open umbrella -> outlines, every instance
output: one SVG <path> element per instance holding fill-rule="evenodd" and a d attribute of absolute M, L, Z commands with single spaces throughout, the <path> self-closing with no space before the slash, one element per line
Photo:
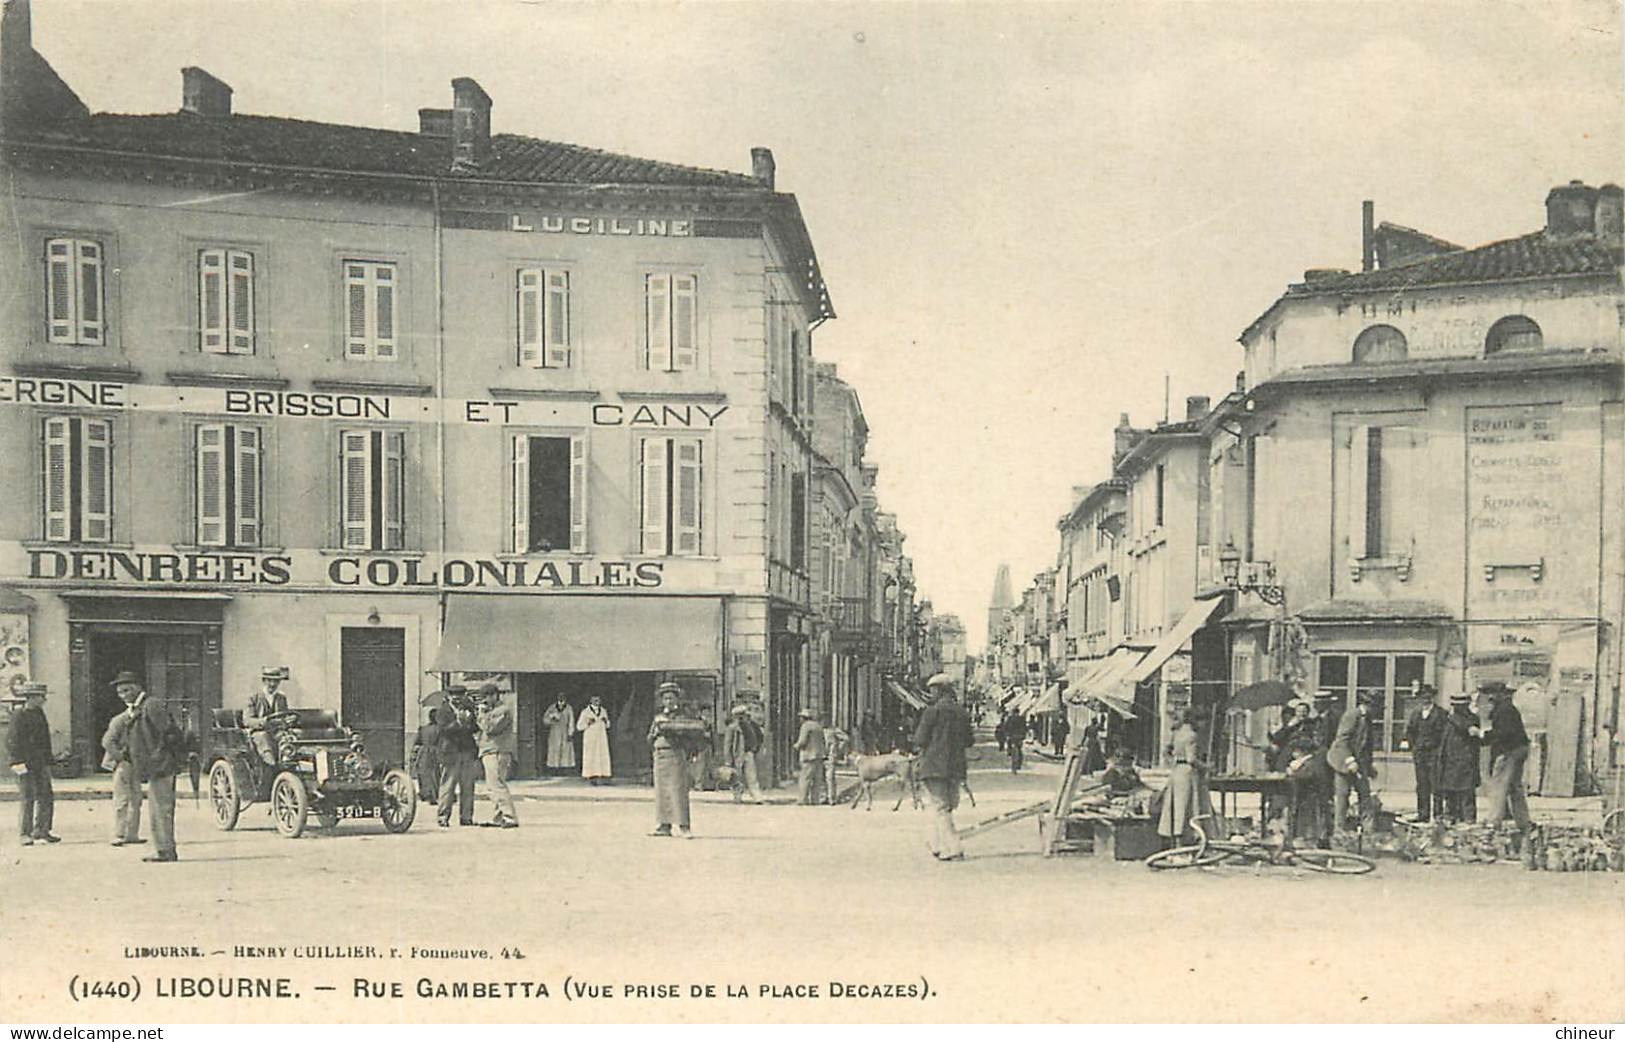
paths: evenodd
<path fill-rule="evenodd" d="M 1230 704 L 1231 709 L 1255 710 L 1274 705 L 1282 705 L 1296 697 L 1296 693 L 1293 688 L 1284 682 L 1277 680 L 1264 680 L 1246 686 L 1237 691 Z"/>

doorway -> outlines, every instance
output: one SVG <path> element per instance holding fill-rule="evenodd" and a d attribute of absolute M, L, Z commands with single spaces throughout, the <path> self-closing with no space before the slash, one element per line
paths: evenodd
<path fill-rule="evenodd" d="M 400 627 L 342 627 L 340 642 L 341 721 L 361 737 L 366 753 L 376 766 L 404 764 L 405 701 L 405 651 L 406 631 Z"/>
<path fill-rule="evenodd" d="M 74 747 L 80 754 L 82 767 L 100 770 L 105 752 L 101 743 L 110 720 L 124 708 L 111 683 L 120 672 L 134 672 L 151 699 L 161 703 L 188 738 L 203 739 L 209 735 L 209 711 L 220 706 L 220 666 L 217 635 L 192 626 L 185 629 L 104 624 L 85 626 L 83 666 L 75 670 L 74 697 L 77 712 L 73 714 Z"/>
<path fill-rule="evenodd" d="M 548 729 L 542 720 L 546 711 L 562 694 L 576 719 L 594 694 L 599 695 L 611 718 L 611 761 L 615 776 L 637 776 L 651 769 L 646 732 L 653 716 L 653 694 L 659 674 L 644 672 L 565 673 L 516 673 L 518 754 L 516 758 L 515 777 L 530 778 L 545 776 Z M 581 761 L 581 739 L 579 734 L 572 737 L 575 768 L 564 773 L 578 775 Z"/>

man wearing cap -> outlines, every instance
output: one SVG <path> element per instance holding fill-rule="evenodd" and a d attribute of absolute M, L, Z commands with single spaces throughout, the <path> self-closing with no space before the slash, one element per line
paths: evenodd
<path fill-rule="evenodd" d="M 809 707 L 800 710 L 799 715 L 802 721 L 795 747 L 798 754 L 800 772 L 799 779 L 800 801 L 803 805 L 823 804 L 824 761 L 828 752 L 823 729 L 814 710 Z"/>
<path fill-rule="evenodd" d="M 487 683 L 479 689 L 480 699 L 478 749 L 488 791 L 495 806 L 495 813 L 489 827 L 518 828 L 514 802 L 506 781 L 517 749 L 517 741 L 512 714 L 500 690 L 493 684 Z"/>
<path fill-rule="evenodd" d="M 277 763 L 275 724 L 269 723 L 269 718 L 278 713 L 287 712 L 288 706 L 286 695 L 280 692 L 280 684 L 289 675 L 286 667 L 268 666 L 261 669 L 262 689 L 250 695 L 243 717 L 244 726 L 249 729 L 252 744 L 266 764 Z"/>
<path fill-rule="evenodd" d="M 53 759 L 49 727 L 43 708 L 47 687 L 39 683 L 25 683 L 16 692 L 24 698 L 24 706 L 13 714 L 8 737 L 9 761 L 19 789 L 19 831 L 21 845 L 28 846 L 36 842 L 55 843 L 61 840 L 51 833 L 54 813 L 54 793 L 50 770 Z"/>
<path fill-rule="evenodd" d="M 1445 725 L 1445 712 L 1438 706 L 1436 688 L 1423 684 L 1417 689 L 1415 697 L 1416 704 L 1407 718 L 1404 740 L 1412 756 L 1416 785 L 1417 821 L 1428 822 L 1436 811 L 1440 798 L 1436 795 L 1439 751 Z"/>
<path fill-rule="evenodd" d="M 1339 722 L 1326 759 L 1334 772 L 1333 832 L 1342 832 L 1346 827 L 1350 792 L 1358 792 L 1360 817 L 1368 832 L 1374 823 L 1375 809 L 1371 796 L 1370 781 L 1375 775 L 1373 760 L 1373 740 L 1368 710 L 1369 692 L 1359 691 Z"/>
<path fill-rule="evenodd" d="M 1509 808 L 1519 830 L 1526 831 L 1530 825 L 1523 775 L 1530 744 L 1520 712 L 1513 703 L 1513 693 L 1505 683 L 1490 682 L 1480 686 L 1480 693 L 1490 699 L 1489 731 L 1482 736 L 1490 751 L 1489 811 L 1486 822 L 1493 825 L 1505 819 Z"/>
<path fill-rule="evenodd" d="M 130 719 L 126 734 L 129 762 L 135 772 L 137 784 L 147 783 L 146 797 L 151 801 L 150 823 L 155 849 L 144 861 L 165 863 L 178 861 L 174 828 L 175 804 L 175 775 L 185 767 L 184 739 L 181 730 L 163 705 L 149 700 L 131 674 L 132 682 L 121 684 L 121 697 L 125 697 L 124 687 L 135 686 L 135 698 L 126 697 Z"/>
<path fill-rule="evenodd" d="M 114 820 L 111 843 L 114 847 L 145 842 L 139 835 L 142 794 L 140 779 L 132 760 L 129 745 L 129 732 L 140 707 L 146 698 L 138 677 L 132 671 L 121 671 L 110 684 L 127 708 L 110 719 L 102 740 L 104 755 L 103 766 L 112 772 Z"/>
<path fill-rule="evenodd" d="M 653 773 L 657 823 L 650 835 L 654 837 L 671 837 L 674 823 L 683 839 L 692 838 L 689 795 L 690 785 L 688 769 L 689 745 L 703 734 L 703 724 L 682 713 L 680 686 L 674 682 L 664 682 L 657 689 L 660 708 L 653 718 L 647 737 L 652 747 Z"/>
<path fill-rule="evenodd" d="M 748 796 L 753 803 L 760 804 L 763 800 L 759 782 L 757 755 L 763 740 L 763 732 L 752 717 L 749 706 L 741 704 L 733 707 L 725 735 L 724 752 L 727 764 L 735 769 L 735 776 L 732 786 L 733 799 L 736 803 Z"/>
<path fill-rule="evenodd" d="M 943 672 L 928 679 L 927 689 L 933 700 L 922 712 L 913 735 L 913 742 L 920 750 L 915 772 L 926 789 L 933 811 L 933 835 L 930 845 L 938 861 L 961 861 L 965 855 L 951 816 L 958 805 L 959 792 L 967 777 L 965 750 L 973 744 L 974 737 L 968 716 L 956 700 L 952 680 Z"/>
<path fill-rule="evenodd" d="M 1452 822 L 1472 822 L 1476 820 L 1476 789 L 1480 781 L 1479 753 L 1481 732 L 1478 717 L 1470 708 L 1471 697 L 1463 691 L 1450 696 L 1450 711 L 1444 722 L 1437 759 L 1438 766 L 1435 784 L 1442 802 L 1441 815 Z"/>

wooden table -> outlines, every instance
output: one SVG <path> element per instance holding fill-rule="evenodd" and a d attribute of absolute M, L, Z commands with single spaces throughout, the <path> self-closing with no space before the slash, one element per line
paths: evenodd
<path fill-rule="evenodd" d="M 1230 818 L 1229 794 L 1256 793 L 1260 796 L 1260 828 L 1268 818 L 1270 809 L 1281 801 L 1289 801 L 1291 785 L 1285 772 L 1267 772 L 1262 774 L 1240 775 L 1221 775 L 1208 777 L 1206 782 L 1209 792 L 1219 794 L 1219 815 Z"/>

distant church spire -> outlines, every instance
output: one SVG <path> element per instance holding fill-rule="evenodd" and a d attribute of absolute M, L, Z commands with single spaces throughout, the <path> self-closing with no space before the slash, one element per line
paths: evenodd
<path fill-rule="evenodd" d="M 1008 564 L 1000 564 L 997 570 L 992 598 L 989 607 L 993 609 L 1008 609 L 1014 606 L 1015 602 L 1012 592 L 1010 569 Z"/>

